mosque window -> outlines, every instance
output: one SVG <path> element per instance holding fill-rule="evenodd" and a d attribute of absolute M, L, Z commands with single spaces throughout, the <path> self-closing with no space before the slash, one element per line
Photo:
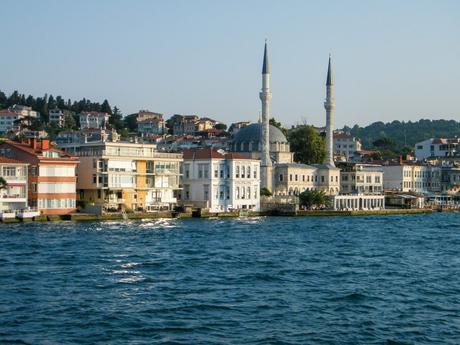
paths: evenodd
<path fill-rule="evenodd" d="M 239 178 L 239 175 L 240 171 L 239 166 L 236 166 L 236 178 Z"/>
<path fill-rule="evenodd" d="M 291 173 L 290 175 L 290 181 L 294 180 L 293 179 L 293 177 Z"/>
<path fill-rule="evenodd" d="M 321 176 L 321 182 L 323 182 L 324 184 L 325 180 L 324 176 Z"/>
<path fill-rule="evenodd" d="M 249 165 L 247 168 L 247 178 L 250 178 L 251 176 L 251 169 Z"/>
<path fill-rule="evenodd" d="M 298 176 L 299 175 L 295 174 L 295 181 L 298 181 Z"/>
<path fill-rule="evenodd" d="M 283 180 L 283 174 L 279 174 L 279 181 L 282 182 Z"/>

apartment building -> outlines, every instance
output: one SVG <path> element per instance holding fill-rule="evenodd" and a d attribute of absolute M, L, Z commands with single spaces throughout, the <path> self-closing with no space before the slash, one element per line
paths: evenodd
<path fill-rule="evenodd" d="M 24 118 L 21 114 L 13 112 L 9 110 L 0 110 L 0 132 L 1 134 L 5 134 L 9 132 L 15 132 L 19 131 L 21 127 L 21 123 Z"/>
<path fill-rule="evenodd" d="M 458 138 L 432 138 L 415 144 L 415 155 L 416 159 L 420 161 L 428 158 L 443 157 L 447 157 L 454 156 L 458 154 L 459 140 Z"/>
<path fill-rule="evenodd" d="M 335 132 L 333 135 L 333 149 L 335 155 L 344 157 L 347 162 L 353 159 L 355 152 L 361 151 L 362 146 L 360 140 L 350 134 L 342 132 Z"/>
<path fill-rule="evenodd" d="M 165 122 L 163 118 L 163 114 L 151 112 L 144 110 L 140 110 L 137 116 L 138 133 L 143 136 L 156 135 L 163 135 L 166 131 Z"/>
<path fill-rule="evenodd" d="M 54 109 L 49 111 L 49 122 L 52 123 L 56 123 L 58 127 L 63 127 L 65 122 L 65 115 L 63 111 L 59 109 Z"/>
<path fill-rule="evenodd" d="M 40 116 L 39 112 L 33 110 L 32 107 L 21 105 L 15 104 L 9 108 L 9 110 L 18 114 L 24 117 L 29 117 L 36 118 Z"/>
<path fill-rule="evenodd" d="M 197 207 L 205 208 L 212 212 L 224 212 L 237 209 L 241 209 L 258 211 L 260 207 L 260 161 L 242 155 L 209 148 L 195 150 L 188 150 L 184 152 L 184 156 L 181 199 L 184 204 L 190 203 Z"/>
<path fill-rule="evenodd" d="M 77 170 L 78 182 L 77 187 L 80 199 L 88 203 L 98 206 L 105 211 L 134 210 L 150 211 L 172 209 L 177 203 L 176 195 L 179 189 L 179 172 L 183 154 L 158 152 L 154 144 L 133 143 L 127 142 L 95 141 L 67 144 L 61 144 L 62 148 L 71 154 L 79 157 L 80 163 Z"/>
<path fill-rule="evenodd" d="M 44 139 L 40 141 L 36 139 L 32 139 L 27 143 L 21 143 L 10 141 L 5 141 L 0 144 L 0 156 L 12 159 L 28 164 L 28 206 L 35 208 L 43 214 L 67 214 L 76 211 L 76 183 L 75 170 L 78 163 L 77 159 L 62 151 L 56 148 L 51 146 L 49 140 Z"/>
<path fill-rule="evenodd" d="M 344 194 L 379 194 L 383 193 L 383 171 L 382 166 L 375 164 L 353 163 L 338 163 L 337 167 L 341 169 L 340 173 L 341 193 Z"/>
<path fill-rule="evenodd" d="M 80 125 L 80 129 L 98 129 L 105 128 L 106 126 L 109 122 L 110 115 L 108 113 L 102 112 L 90 111 L 92 112 L 83 112 L 79 114 Z"/>
<path fill-rule="evenodd" d="M 384 189 L 406 192 L 414 192 L 423 194 L 430 193 L 436 193 L 441 191 L 441 167 L 429 165 L 419 164 L 412 162 L 400 162 L 398 163 L 390 163 L 392 164 L 382 166 L 383 172 L 383 185 Z"/>
<path fill-rule="evenodd" d="M 4 157 L 0 157 L 0 176 L 6 181 L 6 185 L 0 187 L 0 211 L 13 210 L 18 210 L 26 208 L 28 204 L 27 195 L 28 197 L 28 164 L 12 159 Z"/>

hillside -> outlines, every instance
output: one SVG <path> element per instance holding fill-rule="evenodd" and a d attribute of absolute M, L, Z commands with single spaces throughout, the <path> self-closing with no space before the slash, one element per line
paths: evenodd
<path fill-rule="evenodd" d="M 408 122 L 396 120 L 388 123 L 378 122 L 373 123 L 365 127 L 361 127 L 356 125 L 352 128 L 345 126 L 343 130 L 348 131 L 353 135 L 361 138 L 364 148 L 374 148 L 373 143 L 380 139 L 386 138 L 393 142 L 397 148 L 401 148 L 405 146 L 413 146 L 416 142 L 435 137 L 451 137 L 460 136 L 460 122 L 453 120 L 430 120 L 422 119 L 416 122 L 408 121 Z"/>

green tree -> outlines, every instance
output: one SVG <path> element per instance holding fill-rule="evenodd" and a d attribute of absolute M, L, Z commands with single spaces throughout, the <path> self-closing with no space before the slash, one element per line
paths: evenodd
<path fill-rule="evenodd" d="M 223 123 L 218 123 L 213 127 L 216 129 L 226 131 L 227 129 L 227 125 Z"/>
<path fill-rule="evenodd" d="M 268 188 L 264 187 L 262 189 L 261 187 L 260 194 L 261 196 L 270 197 L 273 195 L 271 191 Z"/>
<path fill-rule="evenodd" d="M 111 115 L 112 115 L 112 109 L 107 99 L 105 99 L 100 107 L 100 111 L 103 112 L 107 113 Z M 94 110 L 96 110 L 95 108 Z"/>
<path fill-rule="evenodd" d="M 123 117 L 121 112 L 119 108 L 115 106 L 113 109 L 113 113 L 110 117 L 109 120 L 109 124 L 114 128 L 117 130 L 118 130 L 122 129 L 124 125 L 123 121 Z"/>
<path fill-rule="evenodd" d="M 136 114 L 131 114 L 124 117 L 124 125 L 129 131 L 133 132 L 137 132 L 137 114 L 135 113 Z"/>
<path fill-rule="evenodd" d="M 294 157 L 295 161 L 305 164 L 320 164 L 324 161 L 326 154 L 326 150 L 325 143 L 323 139 L 317 131 L 311 126 L 302 126 L 289 134 L 289 139 L 291 151 L 294 152 Z"/>
<path fill-rule="evenodd" d="M 286 137 L 288 137 L 288 130 L 282 126 L 280 122 L 276 121 L 276 119 L 272 117 L 269 121 L 269 124 L 280 129 L 285 136 Z"/>
<path fill-rule="evenodd" d="M 299 202 L 301 206 L 303 206 L 308 209 L 321 208 L 329 206 L 330 202 L 330 197 L 328 196 L 322 191 L 310 190 L 312 191 L 306 191 L 302 192 L 299 196 Z"/>
<path fill-rule="evenodd" d="M 0 177 L 0 190 L 5 189 L 6 189 L 7 185 L 7 184 L 6 180 L 2 177 Z"/>

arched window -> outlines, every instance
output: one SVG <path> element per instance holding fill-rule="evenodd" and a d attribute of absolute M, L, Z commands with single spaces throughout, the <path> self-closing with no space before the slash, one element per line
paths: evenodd
<path fill-rule="evenodd" d="M 236 167 L 236 176 L 234 177 L 239 178 L 239 176 L 240 170 L 238 164 Z"/>
<path fill-rule="evenodd" d="M 245 166 L 242 166 L 241 169 L 241 178 L 244 178 L 245 176 Z"/>
<path fill-rule="evenodd" d="M 249 165 L 247 168 L 247 178 L 251 178 L 251 168 Z"/>

